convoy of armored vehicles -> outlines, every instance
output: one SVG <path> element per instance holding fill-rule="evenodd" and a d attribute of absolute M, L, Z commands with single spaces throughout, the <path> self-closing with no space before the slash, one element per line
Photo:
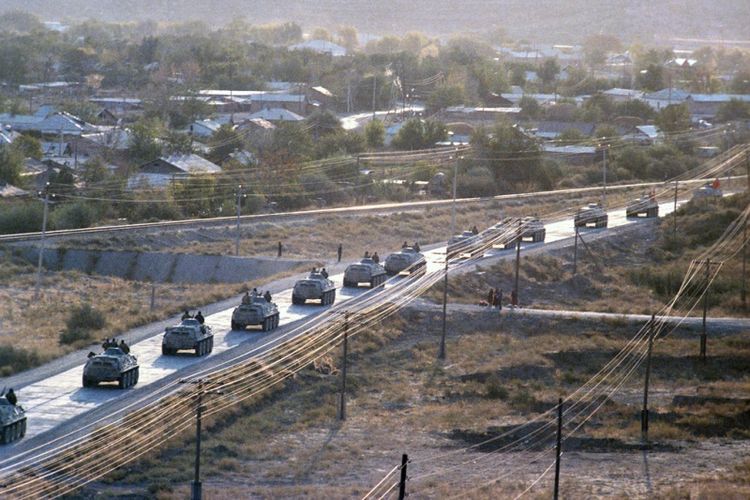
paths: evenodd
<path fill-rule="evenodd" d="M 294 286 L 292 293 L 292 303 L 295 305 L 303 305 L 309 300 L 319 300 L 321 305 L 331 305 L 335 302 L 336 290 L 334 283 L 319 271 L 316 270 L 311 272 L 307 278 L 297 281 Z"/>
<path fill-rule="evenodd" d="M 18 440 L 24 437 L 26 433 L 26 422 L 27 420 L 25 410 L 19 405 L 11 403 L 0 393 L 0 444 L 8 444 Z"/>
<path fill-rule="evenodd" d="M 242 330 L 250 326 L 260 326 L 262 331 L 265 332 L 278 328 L 280 315 L 279 310 L 276 304 L 267 300 L 266 298 L 260 295 L 253 296 L 248 296 L 248 300 L 242 303 L 234 309 L 231 321 L 231 326 L 232 330 Z"/>
<path fill-rule="evenodd" d="M 426 268 L 426 260 L 423 254 L 418 251 L 413 247 L 405 246 L 398 252 L 390 254 L 386 259 L 384 265 L 386 273 L 390 276 L 402 274 L 413 274 L 419 272 L 424 272 Z"/>
<path fill-rule="evenodd" d="M 182 320 L 180 324 L 166 328 L 162 341 L 162 355 L 173 355 L 186 350 L 194 351 L 195 356 L 202 356 L 212 352 L 213 346 L 213 333 L 211 327 L 200 323 L 197 319 L 191 318 Z"/>
<path fill-rule="evenodd" d="M 136 357 L 125 352 L 119 347 L 107 347 L 102 353 L 97 355 L 90 353 L 89 358 L 84 367 L 82 381 L 84 387 L 93 387 L 104 382 L 117 382 L 119 388 L 124 389 L 133 386 L 138 383 L 139 373 L 139 366 Z"/>
<path fill-rule="evenodd" d="M 607 227 L 608 221 L 608 214 L 600 204 L 596 203 L 591 203 L 577 210 L 574 219 L 574 227 L 588 227 L 592 226 L 596 228 L 603 228 Z"/>
<path fill-rule="evenodd" d="M 387 279 L 386 269 L 371 258 L 365 257 L 359 263 L 351 264 L 346 268 L 343 278 L 343 287 L 359 287 L 361 283 L 366 283 L 370 288 L 374 288 L 383 284 Z"/>

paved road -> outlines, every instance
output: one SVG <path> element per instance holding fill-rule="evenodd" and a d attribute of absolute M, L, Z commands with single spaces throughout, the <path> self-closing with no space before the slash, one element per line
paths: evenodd
<path fill-rule="evenodd" d="M 75 430 L 84 423 L 92 422 L 139 400 L 146 401 L 150 394 L 174 380 L 221 363 L 263 346 L 263 350 L 270 349 L 288 332 L 302 321 L 327 309 L 318 305 L 295 306 L 291 304 L 291 278 L 269 286 L 281 311 L 281 328 L 271 334 L 249 331 L 238 332 L 230 329 L 231 312 L 236 302 L 224 301 L 206 315 L 206 320 L 215 332 L 214 353 L 206 358 L 187 356 L 161 356 L 161 333 L 168 322 L 162 322 L 139 329 L 131 337 L 131 352 L 138 357 L 141 371 L 139 384 L 135 388 L 120 390 L 113 387 L 81 388 L 82 367 L 86 357 L 80 353 L 80 360 L 69 357 L 63 371 L 30 382 L 26 374 L 0 381 L 0 387 L 6 385 L 16 387 L 22 405 L 28 410 L 28 433 L 25 439 L 12 445 L 0 447 L 0 459 L 11 457 L 18 452 L 42 445 L 48 440 Z M 524 253 L 548 250 L 571 244 L 575 233 L 571 218 L 548 222 L 546 243 L 523 243 Z M 652 222 L 642 219 L 627 219 L 623 209 L 609 211 L 609 229 L 586 229 L 582 231 L 589 240 L 604 237 L 614 231 Z M 331 269 L 338 288 L 337 303 L 353 300 L 367 289 L 341 289 L 343 266 L 339 265 Z M 428 273 L 442 270 L 445 251 L 443 244 L 424 249 L 428 264 Z M 495 249 L 485 253 L 481 264 L 496 259 L 511 258 L 515 251 Z M 660 215 L 668 215 L 672 209 L 672 203 L 660 204 Z M 452 261 L 451 268 L 458 270 L 462 262 Z M 36 371 L 37 375 L 45 373 L 43 368 Z M 463 271 L 474 266 L 464 266 Z"/>

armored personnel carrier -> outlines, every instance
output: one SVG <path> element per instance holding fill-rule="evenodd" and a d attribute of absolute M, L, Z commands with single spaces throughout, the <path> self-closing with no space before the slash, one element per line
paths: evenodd
<path fill-rule="evenodd" d="M 591 226 L 598 228 L 607 227 L 608 221 L 608 215 L 601 205 L 597 203 L 591 203 L 578 210 L 574 218 L 574 223 L 575 227 L 587 227 Z"/>
<path fill-rule="evenodd" d="M 626 207 L 626 217 L 638 217 L 643 215 L 647 218 L 658 217 L 659 207 L 657 200 L 652 196 L 646 196 L 644 195 L 628 203 Z"/>
<path fill-rule="evenodd" d="M 18 440 L 24 437 L 26 432 L 26 416 L 25 411 L 21 406 L 12 404 L 5 398 L 0 395 L 0 444 L 8 444 Z"/>
<path fill-rule="evenodd" d="M 363 258 L 359 263 L 351 264 L 347 267 L 344 273 L 343 282 L 343 287 L 358 287 L 360 283 L 367 283 L 371 289 L 383 284 L 387 279 L 387 274 L 385 268 L 379 264 L 374 262 L 371 258 Z"/>
<path fill-rule="evenodd" d="M 499 247 L 507 249 L 514 247 L 520 236 L 520 240 L 535 243 L 544 241 L 546 236 L 546 229 L 543 222 L 537 217 L 530 216 L 521 218 L 507 218 L 492 228 L 495 231 L 504 233 L 508 236 L 493 246 L 494 249 Z M 514 230 L 516 235 L 519 235 L 514 238 L 510 237 Z"/>
<path fill-rule="evenodd" d="M 460 234 L 455 235 L 449 239 L 447 249 L 449 257 L 464 258 L 469 258 L 480 253 L 481 253 L 481 245 L 482 241 L 480 237 L 471 231 L 465 231 Z"/>
<path fill-rule="evenodd" d="M 715 187 L 711 182 L 704 183 L 704 185 L 693 191 L 692 196 L 692 200 L 705 199 L 707 200 L 721 198 L 723 195 L 723 191 L 719 187 Z"/>
<path fill-rule="evenodd" d="M 211 327 L 205 324 L 201 325 L 199 321 L 195 319 L 190 318 L 184 320 L 178 325 L 166 328 L 162 341 L 162 355 L 173 355 L 182 350 L 193 350 L 196 356 L 202 356 L 211 352 L 213 348 L 213 333 Z"/>
<path fill-rule="evenodd" d="M 423 254 L 419 252 L 413 247 L 403 247 L 399 252 L 393 253 L 388 256 L 385 261 L 384 266 L 386 273 L 391 276 L 401 274 L 413 274 L 419 272 L 424 271 L 426 267 L 426 260 Z"/>
<path fill-rule="evenodd" d="M 333 281 L 325 277 L 319 271 L 312 271 L 308 278 L 297 281 L 294 286 L 292 294 L 292 304 L 299 305 L 305 304 L 307 300 L 320 300 L 321 305 L 330 305 L 334 303 L 336 291 Z"/>
<path fill-rule="evenodd" d="M 134 355 L 126 354 L 120 347 L 107 347 L 104 352 L 98 355 L 91 353 L 83 371 L 83 387 L 93 387 L 102 382 L 117 382 L 119 388 L 123 389 L 133 386 L 138 383 L 139 369 L 137 359 Z"/>
<path fill-rule="evenodd" d="M 280 314 L 276 304 L 268 301 L 261 295 L 250 297 L 249 302 L 240 304 L 233 312 L 231 322 L 231 326 L 232 330 L 240 330 L 244 329 L 248 326 L 261 326 L 261 330 L 265 332 L 272 330 L 278 327 Z"/>

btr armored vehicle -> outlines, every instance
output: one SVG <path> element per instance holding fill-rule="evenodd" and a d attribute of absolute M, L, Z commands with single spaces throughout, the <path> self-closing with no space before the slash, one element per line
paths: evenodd
<path fill-rule="evenodd" d="M 543 222 L 537 217 L 530 216 L 521 218 L 507 218 L 492 228 L 494 232 L 502 233 L 508 235 L 492 247 L 511 248 L 515 246 L 518 240 L 535 243 L 544 241 L 546 236 L 546 229 Z"/>
<path fill-rule="evenodd" d="M 91 353 L 83 371 L 83 387 L 92 387 L 97 385 L 102 382 L 117 382 L 119 388 L 123 389 L 133 386 L 138 382 L 139 372 L 138 362 L 136 357 L 125 352 L 119 347 L 107 347 L 104 352 L 98 355 Z"/>
<path fill-rule="evenodd" d="M 385 268 L 370 258 L 363 258 L 359 263 L 351 264 L 347 267 L 344 273 L 343 283 L 344 287 L 357 287 L 362 283 L 367 283 L 370 288 L 374 288 L 384 283 L 387 278 L 387 274 Z"/>
<path fill-rule="evenodd" d="M 643 196 L 629 202 L 626 208 L 626 217 L 638 217 L 642 215 L 647 218 L 658 217 L 659 207 L 657 200 L 652 196 Z"/>
<path fill-rule="evenodd" d="M 587 227 L 592 226 L 596 228 L 600 228 L 607 227 L 608 221 L 608 215 L 602 206 L 597 203 L 591 203 L 579 209 L 575 215 L 574 222 L 575 227 Z"/>
<path fill-rule="evenodd" d="M 213 333 L 210 326 L 201 323 L 197 320 L 192 318 L 182 320 L 181 324 L 166 328 L 162 341 L 162 355 L 173 355 L 182 350 L 190 350 L 194 351 L 196 356 L 202 356 L 211 352 L 213 348 Z"/>
<path fill-rule="evenodd" d="M 295 283 L 292 294 L 292 304 L 299 305 L 305 304 L 307 300 L 320 300 L 321 305 L 330 305 L 334 303 L 336 291 L 333 281 L 325 277 L 321 272 L 312 271 L 306 279 L 299 280 Z"/>
<path fill-rule="evenodd" d="M 24 437 L 26 432 L 26 417 L 25 410 L 19 405 L 12 404 L 4 397 L 0 396 L 0 444 L 8 444 L 18 440 Z"/>
<path fill-rule="evenodd" d="M 693 200 L 704 199 L 708 200 L 721 198 L 723 195 L 723 191 L 718 187 L 716 187 L 709 182 L 704 184 L 704 185 L 693 191 L 692 198 Z"/>
<path fill-rule="evenodd" d="M 478 235 L 471 231 L 465 231 L 458 235 L 454 235 L 448 242 L 447 250 L 449 257 L 462 258 L 469 258 L 482 252 L 482 240 Z"/>
<path fill-rule="evenodd" d="M 391 276 L 401 274 L 413 274 L 417 272 L 424 271 L 426 267 L 426 261 L 424 255 L 413 248 L 408 246 L 402 248 L 399 252 L 393 253 L 388 256 L 385 261 L 384 266 L 386 273 Z"/>
<path fill-rule="evenodd" d="M 267 300 L 260 295 L 249 297 L 249 301 L 241 303 L 233 312 L 231 322 L 231 326 L 232 330 L 240 330 L 244 329 L 248 326 L 260 326 L 262 331 L 269 331 L 274 329 L 279 326 L 279 320 L 280 314 L 276 304 Z"/>

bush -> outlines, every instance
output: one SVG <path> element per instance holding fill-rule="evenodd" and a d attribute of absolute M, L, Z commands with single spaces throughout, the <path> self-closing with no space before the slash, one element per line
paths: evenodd
<path fill-rule="evenodd" d="M 0 234 L 5 234 L 31 232 L 40 231 L 42 226 L 43 212 L 43 207 L 41 203 L 26 203 L 18 205 L 12 206 L 3 209 L 0 213 Z"/>
<path fill-rule="evenodd" d="M 54 229 L 73 229 L 89 227 L 95 223 L 99 217 L 96 209 L 88 203 L 82 202 L 76 202 L 78 203 L 66 204 L 56 209 L 53 214 L 52 220 Z"/>
<path fill-rule="evenodd" d="M 92 307 L 90 304 L 86 303 L 73 309 L 69 318 L 66 323 L 67 328 L 71 330 L 78 329 L 100 330 L 106 326 L 106 320 L 102 312 Z"/>
<path fill-rule="evenodd" d="M 9 345 L 0 345 L 0 377 L 5 377 L 13 374 L 33 367 L 39 365 L 42 361 L 36 351 L 19 348 Z"/>
<path fill-rule="evenodd" d="M 487 398 L 494 399 L 506 400 L 509 395 L 508 391 L 504 386 L 500 380 L 497 375 L 493 375 L 487 378 L 485 383 L 486 395 Z"/>
<path fill-rule="evenodd" d="M 88 330 L 77 329 L 71 330 L 67 329 L 59 333 L 59 342 L 61 345 L 86 344 L 92 341 L 93 337 L 92 332 Z"/>

